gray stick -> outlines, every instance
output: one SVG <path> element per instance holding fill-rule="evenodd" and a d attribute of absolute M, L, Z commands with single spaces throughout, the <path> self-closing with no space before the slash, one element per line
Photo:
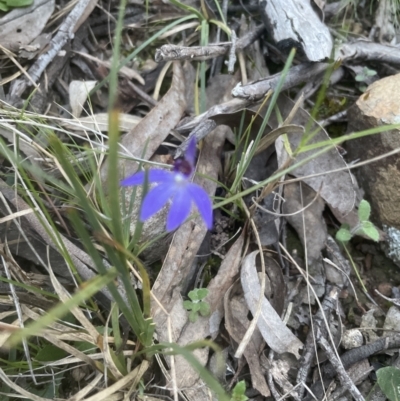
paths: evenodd
<path fill-rule="evenodd" d="M 231 33 L 231 37 L 232 43 L 229 54 L 229 60 L 225 62 L 228 66 L 228 73 L 233 74 L 234 70 L 234 66 L 236 62 L 237 58 L 236 57 L 236 52 L 237 38 L 236 34 L 234 30 L 232 30 Z"/>
<path fill-rule="evenodd" d="M 182 60 L 203 61 L 221 56 L 227 54 L 232 47 L 240 50 L 250 45 L 264 30 L 264 26 L 260 25 L 255 28 L 254 31 L 248 33 L 242 38 L 237 40 L 235 45 L 236 37 L 232 31 L 232 42 L 225 42 L 210 44 L 207 46 L 195 46 L 189 47 L 167 44 L 156 50 L 155 59 L 156 62 L 175 60 Z"/>
<path fill-rule="evenodd" d="M 317 338 L 318 342 L 326 353 L 330 361 L 335 368 L 339 377 L 341 383 L 344 387 L 348 389 L 354 399 L 358 401 L 365 401 L 364 398 L 347 373 L 342 363 L 336 355 L 328 341 L 325 338 L 318 329 L 317 334 Z"/>
<path fill-rule="evenodd" d="M 51 41 L 49 50 L 40 56 L 37 60 L 30 68 L 28 72 L 34 82 L 37 82 L 46 68 L 53 60 L 66 43 L 69 40 L 73 39 L 76 25 L 91 1 L 92 0 L 80 0 L 76 5 L 68 16 L 61 25 L 57 33 Z M 24 77 L 13 82 L 10 92 L 9 97 L 11 100 L 20 98 L 27 87 L 33 85 Z"/>
<path fill-rule="evenodd" d="M 260 100 L 270 89 L 274 90 L 278 84 L 282 76 L 281 72 L 271 76 L 245 85 L 238 84 L 232 91 L 232 96 L 247 99 L 253 101 Z M 291 68 L 286 75 L 283 85 L 282 90 L 285 90 L 311 79 L 315 80 L 316 76 L 324 72 L 328 68 L 329 64 L 325 63 L 305 63 Z"/>

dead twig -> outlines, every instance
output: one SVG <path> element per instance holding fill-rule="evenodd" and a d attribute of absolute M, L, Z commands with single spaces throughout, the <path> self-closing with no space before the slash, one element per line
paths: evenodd
<path fill-rule="evenodd" d="M 321 332 L 318 328 L 316 334 L 319 345 L 323 348 L 332 364 L 335 368 L 340 379 L 341 383 L 343 387 L 347 388 L 355 400 L 360 401 L 364 401 L 364 398 L 349 376 L 340 360 L 337 355 L 333 350 L 330 344 L 326 339 L 321 333 Z"/>
<path fill-rule="evenodd" d="M 227 54 L 230 50 L 230 60 L 233 59 L 231 54 L 237 50 L 241 50 L 248 46 L 252 43 L 260 36 L 264 29 L 264 26 L 260 25 L 255 28 L 254 31 L 250 32 L 241 39 L 236 39 L 236 34 L 232 31 L 232 42 L 224 42 L 213 44 L 206 46 L 195 46 L 189 47 L 167 44 L 156 50 L 155 59 L 156 62 L 176 60 L 181 60 L 203 61 L 221 56 Z M 234 63 L 233 61 L 232 72 Z"/>
<path fill-rule="evenodd" d="M 328 332 L 328 323 L 332 310 L 336 310 L 336 306 L 339 293 L 337 289 L 335 287 L 324 299 L 319 310 L 312 320 L 312 325 L 313 329 L 308 334 L 302 359 L 302 364 L 298 371 L 296 382 L 299 383 L 305 383 L 316 353 L 316 344 L 317 340 L 316 336 L 317 330 L 320 335 L 327 336 Z M 301 387 L 298 389 L 300 398 L 303 398 L 305 387 Z"/>
<path fill-rule="evenodd" d="M 400 65 L 400 50 L 398 47 L 376 43 L 366 40 L 361 39 L 350 43 L 346 43 L 340 46 L 340 47 L 336 53 L 336 58 L 340 58 L 344 61 L 378 61 L 381 63 L 388 63 L 398 65 Z"/>
<path fill-rule="evenodd" d="M 32 78 L 30 82 L 24 77 L 13 82 L 11 88 L 9 95 L 9 99 L 12 104 L 19 99 L 27 88 L 32 85 L 32 82 L 37 82 L 46 68 L 54 59 L 63 47 L 68 41 L 73 39 L 77 26 L 77 24 L 92 0 L 80 0 L 68 16 L 61 25 L 57 33 L 52 40 L 49 46 L 49 50 L 45 53 L 41 55 L 28 71 L 28 75 Z"/>
<path fill-rule="evenodd" d="M 274 90 L 281 79 L 282 73 L 278 73 L 269 77 L 255 81 L 246 85 L 238 84 L 232 91 L 232 96 L 240 98 L 247 99 L 251 101 L 257 101 L 264 97 L 267 92 L 271 89 Z M 315 80 L 317 76 L 323 73 L 328 68 L 329 64 L 327 63 L 308 63 L 308 62 L 291 68 L 288 72 L 282 87 L 282 91 L 286 90 L 309 80 Z"/>
<path fill-rule="evenodd" d="M 231 45 L 229 55 L 229 60 L 225 62 L 227 64 L 228 68 L 228 72 L 231 74 L 233 74 L 234 70 L 234 68 L 237 58 L 236 59 L 236 54 L 237 38 L 236 34 L 234 30 L 232 30 L 231 33 Z"/>
<path fill-rule="evenodd" d="M 177 60 L 182 61 L 186 60 L 199 61 L 203 61 L 215 58 L 225 54 L 231 45 L 231 42 L 227 42 L 225 43 L 215 44 L 211 44 L 207 46 L 198 46 L 186 47 L 177 45 L 167 44 L 156 50 L 155 57 L 155 61 L 158 63 L 164 61 L 168 61 Z"/>

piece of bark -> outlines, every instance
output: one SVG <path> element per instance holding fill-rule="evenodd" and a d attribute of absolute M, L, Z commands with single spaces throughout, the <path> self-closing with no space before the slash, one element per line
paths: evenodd
<path fill-rule="evenodd" d="M 396 4 L 389 0 L 380 0 L 375 14 L 375 27 L 379 32 L 379 41 L 384 42 L 393 43 L 393 38 L 396 44 L 396 27 L 398 23 L 397 16 Z"/>
<path fill-rule="evenodd" d="M 321 61 L 330 58 L 333 44 L 331 36 L 327 27 L 322 23 L 317 14 L 313 9 L 309 1 L 301 0 L 288 0 L 284 2 L 277 0 L 269 0 L 267 1 L 262 1 L 260 6 L 262 18 L 271 36 L 279 49 L 288 52 L 294 47 L 298 50 L 298 55 L 304 60 L 315 62 Z"/>

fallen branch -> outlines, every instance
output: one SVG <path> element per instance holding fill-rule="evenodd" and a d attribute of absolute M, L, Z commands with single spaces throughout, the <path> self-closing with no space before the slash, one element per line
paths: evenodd
<path fill-rule="evenodd" d="M 260 100 L 270 89 L 274 90 L 277 86 L 282 76 L 281 72 L 276 74 L 253 82 L 243 86 L 240 84 L 235 87 L 232 91 L 232 96 L 245 99 L 252 101 Z M 282 91 L 286 90 L 309 80 L 315 80 L 317 76 L 323 73 L 328 68 L 329 64 L 327 63 L 305 63 L 291 68 L 288 72 L 282 87 Z"/>
<path fill-rule="evenodd" d="M 31 77 L 31 81 L 27 81 L 26 77 L 16 80 L 12 83 L 9 95 L 10 103 L 13 104 L 20 98 L 26 89 L 32 85 L 32 82 L 36 83 L 46 68 L 54 59 L 67 42 L 73 39 L 78 23 L 88 6 L 91 6 L 92 0 L 80 0 L 76 5 L 68 16 L 61 25 L 57 33 L 52 40 L 49 46 L 49 50 L 45 53 L 41 55 L 28 71 L 28 75 Z"/>

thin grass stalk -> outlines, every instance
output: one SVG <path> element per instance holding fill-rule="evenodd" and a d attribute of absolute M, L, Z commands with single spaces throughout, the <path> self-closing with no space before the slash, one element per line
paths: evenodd
<path fill-rule="evenodd" d="M 352 140 L 370 135 L 388 131 L 392 129 L 399 129 L 400 124 L 396 124 L 394 125 L 382 126 L 351 134 L 345 135 L 341 137 L 305 146 L 299 153 L 303 153 L 307 151 L 318 149 L 326 145 L 326 147 L 285 169 L 276 173 L 270 177 L 249 188 L 219 202 L 213 205 L 214 209 L 224 206 L 237 200 L 263 187 L 269 183 L 289 173 L 298 167 L 302 166 L 317 157 L 336 147 L 338 145 L 348 140 Z M 325 174 L 329 174 L 328 170 Z"/>
<path fill-rule="evenodd" d="M 286 62 L 279 81 L 274 91 L 262 123 L 260 128 L 254 141 L 253 145 L 247 154 L 245 154 L 246 159 L 241 165 L 240 169 L 237 174 L 234 184 L 237 186 L 243 176 L 249 165 L 256 151 L 258 145 L 261 139 L 267 125 L 272 112 L 274 108 L 279 95 L 287 74 L 292 63 L 295 55 L 295 48 L 290 53 Z M 237 187 L 232 187 L 232 191 L 233 193 Z"/>
<path fill-rule="evenodd" d="M 126 319 L 132 328 L 138 339 L 144 325 L 139 321 L 138 317 L 141 318 L 141 311 L 139 306 L 139 312 L 135 313 L 137 311 L 126 304 L 125 300 L 114 283 L 110 281 L 108 288 L 113 297 L 113 298 L 118 305 Z M 74 211 L 70 215 L 71 221 L 78 235 L 90 256 L 93 260 L 97 268 L 101 274 L 106 274 L 108 270 L 105 266 L 97 250 L 94 246 L 89 235 L 83 225 L 80 219 Z"/>
<path fill-rule="evenodd" d="M 64 258 L 74 277 L 78 283 L 81 281 L 73 262 L 55 225 L 41 199 L 38 195 L 30 178 L 26 172 L 26 168 L 29 168 L 33 176 L 39 169 L 34 166 L 30 166 L 17 155 L 10 151 L 8 147 L 4 143 L 3 139 L 0 137 L 0 152 L 13 164 L 16 173 L 18 172 L 21 183 L 24 189 L 21 193 L 21 195 L 27 203 L 35 212 L 37 218 L 38 218 L 46 232 L 57 246 L 60 253 Z M 47 266 L 43 261 L 42 265 L 47 271 Z"/>
<path fill-rule="evenodd" d="M 103 275 L 94 277 L 90 282 L 88 282 L 84 288 L 76 293 L 64 303 L 60 303 L 44 315 L 39 319 L 29 324 L 23 329 L 13 332 L 5 344 L 10 347 L 14 347 L 29 336 L 34 336 L 43 329 L 50 325 L 60 317 L 65 315 L 73 308 L 77 306 L 82 302 L 91 297 L 107 284 L 114 280 L 117 275 L 117 271 L 115 268 L 111 268 Z"/>
<path fill-rule="evenodd" d="M 329 80 L 333 72 L 335 67 L 335 63 L 332 63 L 327 69 L 324 74 L 321 88 L 318 92 L 317 99 L 315 104 L 311 112 L 311 116 L 304 129 L 304 134 L 297 149 L 295 150 L 295 154 L 301 151 L 301 150 L 316 134 L 316 132 L 309 132 L 311 127 L 313 123 L 316 119 L 317 114 L 325 98 L 327 89 L 329 85 Z"/>
<path fill-rule="evenodd" d="M 143 318 L 140 306 L 135 291 L 132 286 L 124 257 L 121 252 L 117 253 L 114 246 L 104 243 L 106 251 L 112 265 L 116 267 L 119 272 L 130 304 L 130 309 L 126 305 L 114 284 L 109 284 L 109 289 L 115 298 L 128 321 L 131 325 L 139 339 L 141 334 L 146 326 Z M 103 228 L 99 222 L 97 217 L 87 198 L 86 193 L 67 159 L 65 157 L 62 144 L 56 139 L 52 137 L 52 144 L 59 161 L 70 180 L 73 188 L 75 189 L 77 197 L 86 214 L 88 220 L 95 233 L 100 236 L 103 232 Z M 96 264 L 101 274 L 105 274 L 107 270 L 100 258 L 96 254 L 95 249 L 80 220 L 72 212 L 71 217 L 77 230 L 82 240 L 86 238 L 86 248 Z"/>

